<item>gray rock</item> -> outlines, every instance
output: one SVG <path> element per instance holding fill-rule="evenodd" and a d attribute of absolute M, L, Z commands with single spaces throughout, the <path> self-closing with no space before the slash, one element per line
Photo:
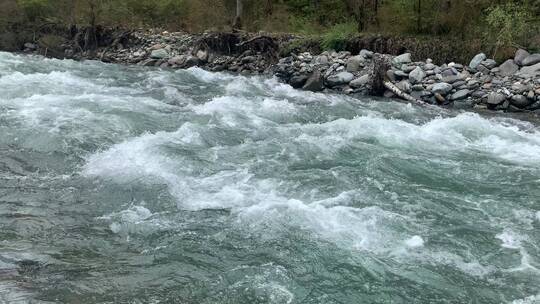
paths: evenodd
<path fill-rule="evenodd" d="M 172 65 L 180 66 L 184 64 L 186 60 L 186 56 L 184 55 L 178 55 L 180 56 L 175 56 L 169 59 L 168 62 L 171 66 Z"/>
<path fill-rule="evenodd" d="M 494 92 L 493 92 L 488 95 L 487 102 L 490 105 L 498 105 L 502 103 L 506 100 L 506 98 L 503 94 Z"/>
<path fill-rule="evenodd" d="M 525 108 L 533 104 L 534 102 L 534 101 L 529 99 L 525 96 L 521 95 L 515 95 L 511 97 L 510 103 L 513 105 L 521 109 L 521 108 Z"/>
<path fill-rule="evenodd" d="M 208 61 L 209 55 L 207 51 L 203 50 L 198 50 L 196 54 L 196 56 L 200 61 L 204 62 Z"/>
<path fill-rule="evenodd" d="M 448 76 L 444 76 L 441 81 L 452 84 L 458 81 L 462 80 L 462 79 L 461 75 L 452 75 Z"/>
<path fill-rule="evenodd" d="M 513 59 L 509 59 L 499 66 L 499 73 L 503 76 L 509 76 L 514 74 L 519 70 L 519 66 L 515 63 Z"/>
<path fill-rule="evenodd" d="M 530 55 L 527 51 L 522 49 L 518 49 L 515 54 L 514 60 L 518 65 L 523 66 L 523 61 Z"/>
<path fill-rule="evenodd" d="M 521 70 L 516 75 L 524 78 L 532 78 L 540 76 L 540 63 L 537 63 L 537 64 L 530 66 L 526 66 L 521 68 Z"/>
<path fill-rule="evenodd" d="M 515 92 L 519 94 L 521 94 L 525 92 L 530 90 L 532 88 L 530 85 L 526 85 L 522 83 L 518 82 L 512 84 L 511 89 Z"/>
<path fill-rule="evenodd" d="M 392 59 L 392 64 L 397 67 L 401 67 L 401 65 L 406 64 L 412 62 L 410 53 L 404 53 L 404 54 L 397 56 Z"/>
<path fill-rule="evenodd" d="M 315 57 L 315 64 L 319 64 L 324 65 L 328 64 L 329 61 L 328 56 L 324 55 L 320 55 L 320 56 Z"/>
<path fill-rule="evenodd" d="M 435 69 L 436 66 L 435 65 L 431 63 L 427 63 L 426 65 L 425 63 L 424 69 L 427 70 L 431 70 Z"/>
<path fill-rule="evenodd" d="M 457 75 L 460 73 L 454 68 L 445 68 L 447 69 L 443 69 L 441 74 L 443 77 L 448 76 Z"/>
<path fill-rule="evenodd" d="M 306 75 L 297 75 L 299 76 L 294 76 L 289 80 L 289 84 L 294 88 L 299 88 L 303 87 L 309 77 Z"/>
<path fill-rule="evenodd" d="M 153 59 L 164 59 L 169 57 L 169 53 L 164 49 L 157 49 L 152 51 L 150 57 Z"/>
<path fill-rule="evenodd" d="M 536 53 L 528 56 L 522 61 L 524 67 L 525 66 L 529 66 L 534 65 L 538 63 L 540 63 L 540 53 Z"/>
<path fill-rule="evenodd" d="M 365 49 L 362 49 L 359 54 L 361 56 L 367 59 L 368 59 L 373 57 L 373 52 Z"/>
<path fill-rule="evenodd" d="M 496 67 L 497 65 L 496 61 L 492 59 L 487 59 L 483 61 L 482 60 L 481 65 L 487 68 L 488 69 L 492 69 Z"/>
<path fill-rule="evenodd" d="M 29 50 L 36 50 L 38 47 L 39 46 L 33 43 L 25 43 L 24 45 L 24 49 L 25 48 Z"/>
<path fill-rule="evenodd" d="M 330 87 L 335 86 L 346 84 L 353 80 L 354 76 L 352 73 L 348 72 L 340 72 L 340 73 L 333 75 L 332 75 L 326 79 L 326 81 Z"/>
<path fill-rule="evenodd" d="M 453 88 L 451 84 L 443 82 L 439 82 L 441 83 L 437 83 L 432 86 L 431 87 L 431 92 L 435 94 L 439 94 L 444 95 L 448 94 Z"/>
<path fill-rule="evenodd" d="M 413 84 L 420 83 L 426 76 L 425 72 L 420 67 L 416 67 L 414 70 L 409 73 L 409 81 Z"/>
<path fill-rule="evenodd" d="M 472 70 L 476 70 L 476 69 L 480 63 L 486 59 L 488 57 L 483 53 L 479 53 L 481 54 L 477 54 L 471 61 L 469 65 L 469 66 Z"/>
<path fill-rule="evenodd" d="M 349 84 L 350 86 L 354 88 L 358 88 L 364 86 L 369 83 L 370 79 L 370 76 L 366 74 L 356 79 L 352 80 Z"/>
<path fill-rule="evenodd" d="M 409 65 L 405 64 L 403 65 L 402 65 L 400 69 L 405 72 L 408 73 L 412 72 L 415 68 L 416 70 L 416 66 L 412 65 Z"/>
<path fill-rule="evenodd" d="M 394 71 L 394 74 L 395 76 L 404 78 L 409 77 L 409 76 L 410 75 L 405 72 L 401 70 L 396 70 L 398 71 Z"/>
<path fill-rule="evenodd" d="M 183 65 L 184 68 L 190 68 L 188 67 L 198 66 L 199 64 L 200 63 L 198 58 L 194 56 L 188 55 Z"/>
<path fill-rule="evenodd" d="M 450 99 L 453 100 L 459 100 L 467 98 L 469 96 L 470 92 L 468 89 L 462 89 L 464 90 L 460 90 L 451 95 Z"/>
<path fill-rule="evenodd" d="M 404 92 L 409 93 L 413 90 L 412 89 L 410 82 L 406 80 L 403 80 L 396 84 L 396 85 L 398 88 Z"/>
<path fill-rule="evenodd" d="M 350 72 L 355 72 L 359 71 L 365 60 L 363 56 L 357 55 L 359 56 L 355 56 L 351 57 L 347 60 L 346 67 L 347 71 Z"/>
<path fill-rule="evenodd" d="M 309 91 L 318 92 L 324 90 L 324 80 L 323 76 L 318 69 L 311 74 L 311 75 L 307 80 L 304 86 L 303 85 L 303 89 Z"/>

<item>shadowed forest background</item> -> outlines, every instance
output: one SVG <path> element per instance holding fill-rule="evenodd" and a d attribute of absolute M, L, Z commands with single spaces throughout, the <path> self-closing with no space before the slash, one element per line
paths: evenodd
<path fill-rule="evenodd" d="M 197 32 L 206 31 L 230 31 L 237 17 L 242 21 L 236 24 L 239 29 L 252 32 L 293 33 L 317 40 L 323 49 L 341 49 L 345 40 L 353 36 L 374 34 L 396 37 L 410 37 L 421 40 L 437 39 L 433 46 L 446 47 L 444 41 L 451 41 L 450 46 L 457 49 L 462 47 L 473 50 L 481 49 L 491 53 L 495 57 L 502 57 L 513 52 L 517 46 L 537 51 L 540 41 L 539 27 L 540 19 L 540 0 L 525 0 L 519 1 L 499 0 L 297 0 L 87 0 L 0 0 L 0 27 L 7 29 L 17 26 L 38 27 L 51 23 L 66 25 L 97 25 L 131 28 L 159 28 L 164 30 Z"/>

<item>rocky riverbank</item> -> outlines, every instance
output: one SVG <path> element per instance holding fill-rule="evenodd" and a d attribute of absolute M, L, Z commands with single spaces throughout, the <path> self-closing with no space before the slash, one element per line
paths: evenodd
<path fill-rule="evenodd" d="M 383 95 L 421 104 L 429 104 L 461 108 L 483 108 L 502 111 L 540 113 L 540 54 L 530 54 L 524 50 L 518 50 L 514 57 L 500 64 L 483 54 L 478 54 L 467 64 L 450 62 L 438 65 L 431 60 L 413 61 L 414 54 L 404 53 L 397 56 L 375 53 L 363 48 L 359 53 L 326 51 L 319 54 L 286 52 L 282 50 L 295 41 L 296 37 L 289 35 L 276 36 L 242 33 L 216 33 L 194 34 L 145 31 L 114 31 L 96 41 L 97 47 L 90 51 L 85 51 L 83 34 L 73 33 L 72 38 L 63 40 L 49 51 L 49 46 L 37 43 L 26 43 L 24 52 L 78 59 L 97 59 L 107 62 L 175 69 L 180 69 L 198 66 L 211 71 L 227 71 L 246 75 L 263 74 L 274 75 L 295 88 L 313 91 Z"/>

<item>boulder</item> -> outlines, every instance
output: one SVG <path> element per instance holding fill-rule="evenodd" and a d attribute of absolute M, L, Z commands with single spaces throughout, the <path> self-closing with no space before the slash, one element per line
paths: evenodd
<path fill-rule="evenodd" d="M 483 61 L 482 60 L 481 65 L 482 65 L 488 69 L 492 69 L 496 67 L 497 65 L 496 61 L 492 59 L 487 59 Z"/>
<path fill-rule="evenodd" d="M 464 99 L 468 97 L 470 93 L 470 90 L 466 89 L 462 89 L 464 90 L 460 90 L 451 95 L 450 99 L 453 100 L 460 100 Z"/>
<path fill-rule="evenodd" d="M 498 105 L 504 102 L 506 99 L 505 95 L 504 95 L 500 93 L 493 92 L 489 94 L 488 93 L 487 102 L 490 105 Z"/>
<path fill-rule="evenodd" d="M 527 51 L 522 49 L 518 49 L 515 54 L 514 60 L 518 65 L 523 66 L 523 61 L 530 55 Z"/>
<path fill-rule="evenodd" d="M 412 91 L 412 87 L 409 81 L 405 80 L 403 80 L 396 84 L 396 85 L 400 90 L 406 93 L 410 93 Z"/>
<path fill-rule="evenodd" d="M 324 80 L 323 76 L 320 72 L 319 70 L 315 70 L 307 80 L 302 88 L 305 90 L 310 91 L 316 92 L 324 90 L 325 86 L 324 85 Z"/>
<path fill-rule="evenodd" d="M 404 54 L 397 56 L 392 59 L 392 64 L 397 67 L 399 68 L 400 67 L 404 64 L 410 63 L 412 62 L 410 53 L 404 53 Z"/>
<path fill-rule="evenodd" d="M 329 61 L 328 56 L 324 55 L 321 55 L 316 57 L 315 58 L 314 60 L 315 64 L 325 65 L 329 63 Z"/>
<path fill-rule="evenodd" d="M 539 77 L 540 75 L 540 63 L 537 63 L 537 64 L 530 66 L 526 66 L 521 68 L 521 70 L 515 75 L 525 78 L 532 78 Z"/>
<path fill-rule="evenodd" d="M 486 59 L 488 57 L 483 53 L 479 53 L 481 54 L 477 54 L 471 61 L 469 65 L 469 66 L 472 70 L 476 70 L 476 69 L 480 63 Z"/>
<path fill-rule="evenodd" d="M 357 55 L 359 56 L 354 56 L 349 58 L 347 61 L 346 66 L 346 70 L 349 72 L 355 72 L 359 71 L 362 65 L 365 60 L 363 56 Z"/>
<path fill-rule="evenodd" d="M 329 76 L 326 80 L 326 81 L 330 87 L 346 84 L 353 80 L 354 76 L 352 73 L 348 72 L 340 72 L 340 73 L 333 75 Z"/>
<path fill-rule="evenodd" d="M 204 62 L 208 61 L 209 55 L 207 51 L 203 50 L 198 50 L 196 54 L 196 56 L 200 61 Z"/>
<path fill-rule="evenodd" d="M 180 56 L 175 56 L 169 59 L 168 62 L 171 66 L 172 65 L 180 66 L 184 64 L 186 60 L 186 56 L 182 55 L 178 55 Z"/>
<path fill-rule="evenodd" d="M 365 49 L 362 49 L 359 54 L 361 56 L 365 58 L 366 59 L 372 58 L 373 56 L 373 52 Z"/>
<path fill-rule="evenodd" d="M 308 76 L 306 75 L 300 75 L 298 76 L 294 76 L 289 80 L 289 84 L 294 88 L 299 88 L 303 87 L 306 82 L 308 78 Z"/>
<path fill-rule="evenodd" d="M 350 86 L 354 88 L 358 88 L 364 86 L 369 83 L 370 79 L 370 76 L 367 74 L 353 80 L 349 83 Z"/>
<path fill-rule="evenodd" d="M 164 49 L 156 49 L 151 52 L 150 58 L 155 59 L 164 59 L 169 57 L 169 53 Z"/>
<path fill-rule="evenodd" d="M 521 95 L 515 95 L 511 97 L 510 103 L 513 105 L 521 109 L 524 108 L 525 108 L 533 104 L 535 100 L 531 100 L 526 97 L 527 96 Z"/>
<path fill-rule="evenodd" d="M 513 59 L 509 59 L 499 66 L 499 73 L 503 76 L 509 76 L 514 74 L 519 70 L 519 66 L 515 63 Z"/>
<path fill-rule="evenodd" d="M 420 83 L 426 77 L 426 73 L 420 67 L 416 67 L 414 70 L 409 73 L 409 81 L 413 84 Z"/>
<path fill-rule="evenodd" d="M 538 63 L 540 63 L 540 53 L 536 53 L 528 56 L 522 61 L 524 67 L 525 66 L 529 66 L 534 65 Z"/>
<path fill-rule="evenodd" d="M 430 90 L 431 90 L 432 93 L 437 94 L 445 95 L 449 93 L 453 88 L 451 84 L 443 82 L 441 82 L 433 85 Z"/>

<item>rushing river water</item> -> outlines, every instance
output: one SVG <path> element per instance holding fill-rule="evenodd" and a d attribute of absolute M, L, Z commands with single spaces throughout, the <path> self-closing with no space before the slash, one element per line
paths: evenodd
<path fill-rule="evenodd" d="M 198 69 L 175 71 L 87 62 L 62 61 L 0 53 L 0 303 L 427 303 L 538 303 L 540 299 L 540 129 L 536 123 L 501 117 L 488 117 L 433 108 L 421 108 L 389 101 L 296 91 L 272 79 L 211 73 Z"/>

